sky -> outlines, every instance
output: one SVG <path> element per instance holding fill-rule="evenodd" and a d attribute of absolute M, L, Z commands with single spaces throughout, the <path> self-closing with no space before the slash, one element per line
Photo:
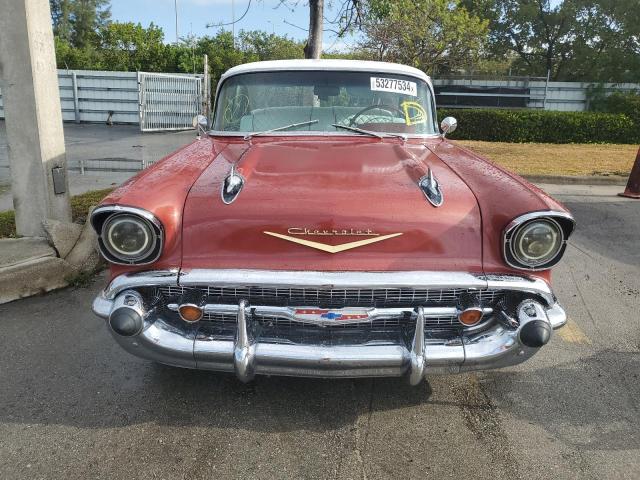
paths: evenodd
<path fill-rule="evenodd" d="M 206 24 L 218 24 L 232 21 L 232 10 L 237 20 L 250 7 L 245 17 L 235 25 L 236 33 L 240 30 L 261 30 L 301 40 L 306 39 L 308 26 L 308 5 L 306 0 L 287 0 L 283 6 L 279 0 L 111 0 L 112 19 L 123 22 L 130 21 L 141 24 L 146 27 L 152 22 L 163 28 L 166 42 L 174 42 L 176 37 L 174 1 L 177 1 L 178 25 L 178 32 L 181 37 L 192 33 L 197 36 L 213 35 L 221 28 L 232 30 L 232 26 L 207 28 Z M 324 50 L 344 50 L 355 43 L 353 38 L 339 39 L 332 32 L 324 32 Z M 326 7 L 325 18 L 333 18 L 331 9 Z"/>

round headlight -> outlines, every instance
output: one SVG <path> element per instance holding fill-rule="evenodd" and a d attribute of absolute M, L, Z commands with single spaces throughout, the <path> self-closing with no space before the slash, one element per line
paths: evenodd
<path fill-rule="evenodd" d="M 547 264 L 553 261 L 561 251 L 564 243 L 563 231 L 558 223 L 551 219 L 544 219 L 534 220 L 523 224 L 515 231 L 511 239 L 511 252 L 516 260 L 522 264 L 533 268 Z"/>
<path fill-rule="evenodd" d="M 145 220 L 135 215 L 127 214 L 114 214 L 106 220 L 102 227 L 102 232 L 101 236 L 105 246 L 109 253 L 118 259 L 129 262 L 134 262 L 146 258 L 154 250 L 157 240 L 157 238 L 150 224 Z"/>

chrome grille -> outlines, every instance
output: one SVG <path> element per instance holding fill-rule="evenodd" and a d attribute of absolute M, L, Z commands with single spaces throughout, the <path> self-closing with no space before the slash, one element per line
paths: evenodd
<path fill-rule="evenodd" d="M 250 305 L 287 306 L 315 306 L 323 308 L 356 307 L 411 307 L 431 305 L 455 305 L 459 297 L 464 293 L 474 293 L 483 305 L 493 305 L 498 299 L 502 292 L 494 290 L 481 290 L 453 288 L 449 289 L 380 288 L 372 289 L 351 288 L 347 289 L 297 288 L 288 288 L 253 286 L 240 287 L 220 286 L 185 287 L 177 286 L 163 286 L 159 289 L 165 299 L 176 301 L 185 294 L 202 297 L 209 303 L 236 303 L 241 299 L 247 300 Z"/>
<path fill-rule="evenodd" d="M 256 315 L 251 315 L 248 319 L 252 334 L 261 341 L 284 341 L 294 343 L 330 344 L 351 343 L 365 343 L 371 341 L 410 341 L 415 331 L 415 318 L 408 317 L 400 318 L 377 319 L 368 322 L 354 323 L 342 323 L 338 321 L 328 325 L 322 325 L 293 321 L 287 318 L 267 317 Z M 236 325 L 236 316 L 231 314 L 207 313 L 200 323 L 202 332 L 207 334 L 230 338 L 235 335 Z M 460 327 L 456 317 L 425 318 L 425 329 L 430 330 L 455 330 Z"/>

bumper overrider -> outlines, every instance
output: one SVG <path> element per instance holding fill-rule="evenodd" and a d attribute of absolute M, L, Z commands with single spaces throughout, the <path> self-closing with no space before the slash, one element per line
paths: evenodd
<path fill-rule="evenodd" d="M 241 381 L 250 381 L 256 374 L 321 377 L 352 377 L 407 376 L 412 385 L 419 384 L 427 373 L 451 373 L 504 367 L 524 362 L 549 341 L 552 331 L 566 324 L 566 315 L 545 281 L 536 278 L 498 275 L 482 275 L 459 272 L 299 272 L 236 270 L 195 270 L 180 272 L 176 271 L 151 271 L 118 276 L 93 302 L 93 312 L 106 320 L 113 337 L 125 350 L 139 357 L 174 366 L 219 371 L 234 372 Z M 470 306 L 482 312 L 482 320 L 470 327 L 455 322 L 463 308 Z M 182 305 L 194 306 L 203 318 L 187 321 L 178 314 Z"/>

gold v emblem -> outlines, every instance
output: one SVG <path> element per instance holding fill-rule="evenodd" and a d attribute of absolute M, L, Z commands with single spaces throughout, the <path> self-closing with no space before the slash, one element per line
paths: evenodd
<path fill-rule="evenodd" d="M 344 251 L 363 246 L 382 241 L 402 235 L 402 233 L 397 233 L 375 237 L 357 241 L 350 242 L 338 245 L 329 245 L 321 243 L 272 232 L 265 231 L 262 233 L 275 237 L 312 248 L 334 254 Z"/>

